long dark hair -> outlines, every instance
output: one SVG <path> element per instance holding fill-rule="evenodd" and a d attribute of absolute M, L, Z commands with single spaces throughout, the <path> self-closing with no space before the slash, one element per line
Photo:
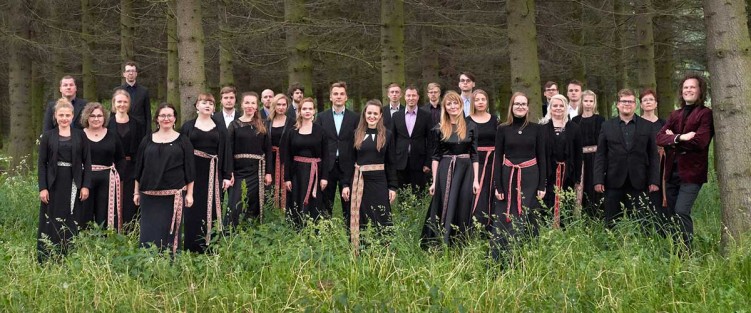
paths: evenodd
<path fill-rule="evenodd" d="M 705 80 L 700 74 L 696 73 L 688 73 L 682 80 L 679 85 L 678 92 L 678 96 L 680 108 L 682 108 L 687 104 L 683 98 L 682 93 L 682 89 L 685 82 L 690 79 L 697 79 L 699 86 L 699 97 L 694 105 L 699 106 L 704 106 L 706 98 L 707 89 L 707 85 Z"/>

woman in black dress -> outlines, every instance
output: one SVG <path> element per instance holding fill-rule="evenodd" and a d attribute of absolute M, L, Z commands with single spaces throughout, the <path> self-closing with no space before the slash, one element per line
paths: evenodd
<path fill-rule="evenodd" d="M 489 96 L 484 90 L 478 89 L 473 92 L 471 112 L 468 119 L 476 125 L 478 146 L 478 153 L 480 169 L 479 184 L 480 182 L 480 191 L 474 196 L 472 211 L 473 219 L 481 225 L 483 225 L 485 230 L 490 231 L 492 209 L 494 202 L 494 196 L 492 190 L 494 173 L 496 169 L 495 164 L 495 140 L 498 123 L 497 117 L 489 113 Z"/>
<path fill-rule="evenodd" d="M 421 239 L 423 245 L 441 240 L 446 244 L 452 244 L 456 238 L 465 235 L 472 219 L 472 204 L 475 194 L 479 192 L 480 186 L 478 180 L 477 133 L 474 123 L 467 123 L 463 115 L 461 96 L 453 91 L 448 91 L 444 97 L 442 103 L 441 121 L 433 130 L 433 136 L 438 139 L 432 158 L 432 167 L 433 179 L 429 191 L 433 198 L 429 207 L 423 229 Z"/>
<path fill-rule="evenodd" d="M 667 199 L 665 191 L 665 180 L 664 175 L 666 155 L 665 148 L 661 146 L 657 146 L 660 162 L 660 173 L 661 183 L 659 191 L 651 192 L 649 195 L 651 203 L 657 216 L 658 221 L 661 226 L 660 231 L 663 232 L 668 222 L 671 215 L 667 206 Z M 652 123 L 653 129 L 652 133 L 655 137 L 666 123 L 665 119 L 659 118 L 656 113 L 658 103 L 655 91 L 651 89 L 646 89 L 641 91 L 640 96 L 640 105 L 642 112 L 642 118 Z"/>
<path fill-rule="evenodd" d="M 124 156 L 123 161 L 117 164 L 117 169 L 120 175 L 121 183 L 122 214 L 121 216 L 122 224 L 128 229 L 128 225 L 138 218 L 138 208 L 133 201 L 133 197 L 135 181 L 133 172 L 134 166 L 134 160 L 136 156 L 138 147 L 141 141 L 145 137 L 143 122 L 135 118 L 129 116 L 130 104 L 130 94 L 126 91 L 122 89 L 116 89 L 113 94 L 112 101 L 112 110 L 114 114 L 110 115 L 110 119 L 107 125 L 108 133 L 111 132 L 119 137 L 122 147 Z"/>
<path fill-rule="evenodd" d="M 546 133 L 547 141 L 546 145 L 548 153 L 548 173 L 546 190 L 550 191 L 543 200 L 548 209 L 541 211 L 541 217 L 549 217 L 552 209 L 552 228 L 558 228 L 562 227 L 561 210 L 569 208 L 572 212 L 576 205 L 573 200 L 569 203 L 564 203 L 564 192 L 575 190 L 581 181 L 582 154 L 582 144 L 580 130 L 578 125 L 569 121 L 567 112 L 568 102 L 564 96 L 556 95 L 550 98 L 548 112 L 542 123 Z"/>
<path fill-rule="evenodd" d="M 271 184 L 271 145 L 269 135 L 258 110 L 258 95 L 254 92 L 247 92 L 242 95 L 241 107 L 243 115 L 230 123 L 229 130 L 230 143 L 233 156 L 234 183 L 230 193 L 229 208 L 227 215 L 227 224 L 232 227 L 236 227 L 244 220 L 249 219 L 262 218 L 264 201 L 264 194 L 265 190 L 262 186 Z M 246 187 L 245 202 L 243 202 L 242 187 L 244 183 Z"/>
<path fill-rule="evenodd" d="M 305 218 L 316 220 L 326 214 L 322 201 L 322 191 L 328 184 L 328 171 L 321 170 L 328 161 L 326 147 L 328 147 L 327 138 L 322 128 L 313 122 L 315 115 L 315 105 L 312 98 L 304 98 L 298 109 L 299 113 L 294 129 L 291 129 L 285 138 L 283 158 L 285 158 L 284 165 L 285 169 L 284 174 L 285 186 L 288 192 L 286 213 L 287 217 L 294 227 L 298 228 L 302 226 Z"/>
<path fill-rule="evenodd" d="M 396 170 L 393 164 L 395 160 L 392 133 L 384 127 L 382 116 L 382 103 L 377 100 L 369 100 L 363 109 L 359 124 L 355 132 L 354 139 L 353 155 L 355 160 L 355 169 L 353 178 L 344 182 L 342 194 L 346 202 L 351 200 L 350 221 L 350 236 L 356 252 L 359 245 L 359 233 L 362 228 L 369 223 L 381 230 L 392 225 L 390 204 L 395 200 L 398 183 Z"/>
<path fill-rule="evenodd" d="M 508 248 L 510 242 L 518 240 L 521 235 L 529 232 L 534 234 L 534 229 L 530 229 L 530 211 L 539 208 L 539 200 L 543 199 L 546 193 L 547 159 L 544 130 L 542 126 L 529 121 L 528 113 L 530 104 L 526 95 L 521 92 L 517 92 L 512 95 L 506 120 L 496 131 L 495 151 L 500 157 L 496 159 L 496 167 L 499 169 L 494 177 L 495 184 L 494 191 L 495 196 L 500 202 L 495 208 L 492 218 L 493 222 L 491 242 L 491 254 L 494 259 L 498 260 Z"/>
<path fill-rule="evenodd" d="M 582 164 L 581 179 L 581 183 L 577 189 L 577 202 L 580 203 L 585 213 L 592 218 L 602 218 L 602 211 L 600 207 L 602 202 L 602 194 L 594 191 L 593 175 L 595 154 L 597 150 L 597 142 L 602 124 L 606 119 L 599 115 L 597 109 L 597 97 L 595 93 L 590 90 L 585 90 L 582 94 L 582 104 L 578 109 L 578 115 L 571 121 L 579 126 L 581 134 L 583 159 Z"/>
<path fill-rule="evenodd" d="M 180 133 L 189 139 L 193 148 L 194 161 L 195 165 L 194 204 L 192 208 L 184 212 L 184 250 L 203 254 L 210 243 L 214 221 L 218 219 L 218 230 L 221 231 L 222 221 L 220 194 L 220 189 L 225 190 L 230 186 L 232 160 L 229 159 L 230 151 L 226 142 L 227 130 L 220 126 L 222 122 L 211 118 L 214 110 L 214 96 L 205 92 L 198 95 L 195 105 L 198 113 L 197 118 L 183 123 Z"/>
<path fill-rule="evenodd" d="M 288 131 L 294 127 L 295 121 L 295 116 L 287 116 L 289 99 L 285 94 L 278 94 L 272 98 L 270 106 L 271 113 L 269 115 L 266 124 L 266 128 L 270 134 L 272 154 L 271 156 L 272 162 L 268 162 L 271 164 L 272 181 L 274 185 L 273 192 L 273 207 L 283 210 L 286 210 L 286 189 L 283 185 L 284 177 L 284 172 L 283 159 L 281 149 L 284 138 Z"/>
<path fill-rule="evenodd" d="M 40 205 L 38 234 L 37 239 L 37 256 L 40 264 L 56 253 L 64 255 L 68 252 L 70 239 L 78 232 L 77 220 L 80 215 L 81 201 L 85 201 L 88 197 L 91 184 L 91 165 L 89 148 L 82 131 L 71 127 L 74 109 L 71 102 L 64 98 L 60 98 L 54 107 L 54 117 L 57 127 L 47 131 L 42 135 L 39 146 L 38 165 L 38 178 Z"/>
<path fill-rule="evenodd" d="M 122 197 L 119 172 L 116 168 L 122 168 L 122 163 L 124 156 L 122 145 L 117 135 L 106 128 L 106 124 L 109 118 L 107 112 L 99 102 L 90 102 L 85 107 L 81 115 L 81 120 L 90 150 L 92 167 L 91 184 L 89 199 L 83 202 L 82 214 L 79 223 L 84 227 L 93 222 L 103 228 L 113 229 L 119 232 L 122 226 Z"/>
<path fill-rule="evenodd" d="M 187 136 L 181 134 L 173 129 L 176 117 L 176 109 L 170 104 L 162 103 L 155 112 L 154 120 L 158 127 L 157 131 L 143 139 L 138 149 L 134 174 L 135 180 L 134 203 L 141 206 L 140 234 L 139 239 L 141 246 L 154 245 L 160 249 L 171 248 L 172 254 L 176 253 L 179 243 L 183 206 L 190 208 L 193 204 L 193 188 L 195 177 L 195 168 L 192 144 Z"/>

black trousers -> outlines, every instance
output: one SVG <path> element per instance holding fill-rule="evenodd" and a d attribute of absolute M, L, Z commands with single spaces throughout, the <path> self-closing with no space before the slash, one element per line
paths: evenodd
<path fill-rule="evenodd" d="M 332 216 L 336 193 L 338 187 L 340 191 L 343 187 L 344 173 L 345 173 L 342 169 L 338 157 L 334 162 L 334 166 L 328 174 L 328 186 L 322 191 L 323 197 L 324 210 L 329 217 Z M 349 230 L 350 216 L 350 202 L 343 199 L 340 193 L 340 198 L 342 206 L 342 213 L 345 226 Z"/>
<path fill-rule="evenodd" d="M 636 217 L 644 220 L 647 216 L 649 209 L 649 200 L 646 194 L 645 190 L 634 188 L 627 177 L 623 186 L 618 188 L 606 187 L 605 192 L 605 202 L 604 206 L 605 210 L 604 214 L 606 227 L 611 228 L 615 226 L 616 221 L 623 216 L 624 211 L 620 204 L 627 210 L 636 214 Z"/>
<path fill-rule="evenodd" d="M 408 165 L 404 170 L 398 170 L 397 174 L 399 182 L 399 188 L 403 189 L 409 186 L 414 193 L 424 190 L 427 183 L 427 174 L 423 172 L 422 168 L 416 170 L 410 169 Z M 409 159 L 408 162 L 409 165 Z"/>
<path fill-rule="evenodd" d="M 681 240 L 686 247 L 690 249 L 694 235 L 694 231 L 693 220 L 691 216 L 692 207 L 701 189 L 702 184 L 681 183 L 677 170 L 674 170 L 666 184 L 667 212 L 672 224 L 676 229 L 676 234 L 680 234 L 680 238 L 675 238 Z"/>

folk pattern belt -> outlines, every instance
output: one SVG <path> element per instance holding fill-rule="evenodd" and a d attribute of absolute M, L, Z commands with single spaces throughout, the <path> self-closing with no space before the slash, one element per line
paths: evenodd
<path fill-rule="evenodd" d="M 537 164 L 537 159 L 532 159 L 516 164 L 512 163 L 509 159 L 504 158 L 503 166 L 511 167 L 511 170 L 509 178 L 509 184 L 507 196 L 506 222 L 511 222 L 510 213 L 511 203 L 510 199 L 511 195 L 514 172 L 518 173 L 517 174 L 517 207 L 518 215 L 522 215 L 522 192 L 521 188 L 522 174 L 522 169 L 527 168 L 533 166 Z"/>
<path fill-rule="evenodd" d="M 265 156 L 257 154 L 235 154 L 233 159 L 251 159 L 258 160 L 258 195 L 260 203 L 259 206 L 259 214 L 261 221 L 263 218 L 263 208 L 265 201 L 264 179 L 265 175 Z"/>
<path fill-rule="evenodd" d="M 351 198 L 350 219 L 350 234 L 355 256 L 359 255 L 359 241 L 360 219 L 360 209 L 364 186 L 362 174 L 363 172 L 378 171 L 383 171 L 385 168 L 384 164 L 379 164 L 357 165 L 356 163 L 351 191 L 352 200 Z"/>
<path fill-rule="evenodd" d="M 163 190 L 145 190 L 141 191 L 143 194 L 153 196 L 174 196 L 173 207 L 173 215 L 170 228 L 170 234 L 175 236 L 174 237 L 172 249 L 173 254 L 176 253 L 179 241 L 180 235 L 179 233 L 180 229 L 182 214 L 183 206 L 184 202 L 182 193 L 186 190 L 186 187 L 183 187 L 179 189 Z"/>
<path fill-rule="evenodd" d="M 218 162 L 218 155 L 212 155 L 202 151 L 194 149 L 194 155 L 203 158 L 210 159 L 208 182 L 207 214 L 206 219 L 207 223 L 206 242 L 207 246 L 210 243 L 213 223 L 212 212 L 212 202 L 214 203 L 218 222 L 218 230 L 222 231 L 223 228 L 222 223 L 222 218 L 220 195 L 219 173 Z"/>
<path fill-rule="evenodd" d="M 120 176 L 113 163 L 113 165 L 108 166 L 102 165 L 92 165 L 92 171 L 109 171 L 108 205 L 107 222 L 109 229 L 115 229 L 118 233 L 122 228 L 122 203 L 121 199 L 122 195 L 122 188 L 120 182 Z M 117 210 L 118 220 L 116 228 L 115 227 L 115 209 Z"/>

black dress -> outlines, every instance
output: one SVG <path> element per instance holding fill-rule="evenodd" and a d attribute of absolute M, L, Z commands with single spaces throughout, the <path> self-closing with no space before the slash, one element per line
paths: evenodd
<path fill-rule="evenodd" d="M 571 121 L 579 125 L 583 149 L 582 164 L 582 207 L 584 212 L 589 216 L 595 218 L 602 218 L 602 194 L 594 191 L 593 175 L 595 154 L 596 150 L 597 142 L 602 124 L 605 120 L 601 115 L 594 115 L 586 118 L 577 115 Z"/>
<path fill-rule="evenodd" d="M 660 189 L 657 191 L 649 193 L 650 201 L 657 215 L 658 220 L 660 225 L 667 225 L 671 214 L 667 206 L 667 201 L 665 191 L 665 178 L 664 178 L 666 155 L 665 148 L 658 146 L 659 160 L 660 164 L 659 168 L 660 174 Z M 656 136 L 665 124 L 666 120 L 659 118 L 654 122 L 651 123 L 653 127 L 652 132 L 653 136 Z"/>
<path fill-rule="evenodd" d="M 290 181 L 292 185 L 291 191 L 287 193 L 286 211 L 287 217 L 294 227 L 302 227 L 305 218 L 316 220 L 326 215 L 323 200 L 323 195 L 319 185 L 320 180 L 328 180 L 328 173 L 324 169 L 328 161 L 328 139 L 321 126 L 314 123 L 310 134 L 301 134 L 295 129 L 290 129 L 284 145 L 284 168 L 285 182 Z M 317 176 L 317 181 L 310 182 L 313 176 Z M 317 172 L 310 171 L 315 164 Z M 317 162 L 312 162 L 312 159 L 321 159 Z M 304 202 L 307 197 L 307 204 Z"/>
<path fill-rule="evenodd" d="M 271 144 L 268 132 L 261 134 L 252 124 L 236 119 L 230 123 L 229 130 L 230 143 L 234 159 L 233 166 L 235 181 L 230 193 L 229 208 L 225 218 L 227 226 L 237 227 L 243 220 L 262 217 L 262 208 L 265 201 L 262 197 L 264 190 L 261 180 L 263 180 L 266 173 L 271 173 Z M 244 182 L 246 188 L 245 201 L 243 204 L 242 186 Z"/>
<path fill-rule="evenodd" d="M 134 186 L 135 182 L 133 172 L 135 164 L 134 162 L 140 142 L 147 134 L 144 133 L 145 127 L 138 119 L 130 118 L 128 122 L 124 123 L 117 123 L 114 114 L 112 114 L 108 126 L 108 131 L 117 134 L 121 142 L 124 156 L 124 160 L 119 164 L 117 169 L 120 175 L 122 191 L 122 223 L 126 226 L 138 218 L 139 210 L 133 201 Z"/>
<path fill-rule="evenodd" d="M 474 219 L 481 225 L 483 225 L 485 230 L 490 230 L 491 223 L 490 214 L 491 216 L 495 197 L 492 191 L 494 186 L 493 181 L 494 172 L 500 168 L 495 167 L 495 141 L 498 124 L 497 116 L 491 115 L 490 121 L 483 123 L 479 123 L 471 119 L 471 116 L 466 119 L 476 124 L 478 140 L 478 145 L 479 175 L 478 180 L 481 188 L 479 193 L 474 196 L 472 212 Z"/>
<path fill-rule="evenodd" d="M 71 128 L 71 136 L 65 137 L 59 136 L 58 127 L 44 132 L 40 142 L 38 160 L 38 177 L 39 191 L 47 189 L 49 196 L 48 204 L 40 203 L 39 224 L 37 236 L 37 256 L 40 263 L 46 260 L 55 253 L 65 255 L 69 249 L 70 241 L 74 235 L 78 233 L 81 207 L 80 195 L 79 190 L 84 187 L 90 188 L 91 165 L 89 147 L 81 130 Z"/>
<path fill-rule="evenodd" d="M 530 211 L 539 208 L 539 202 L 537 198 L 537 191 L 546 191 L 547 161 L 545 135 L 543 126 L 531 122 L 524 126 L 524 119 L 515 117 L 512 124 L 500 126 L 497 131 L 495 147 L 497 155 L 506 157 L 496 158 L 496 167 L 501 170 L 496 171 L 495 180 L 496 190 L 504 196 L 495 208 L 492 217 L 493 223 L 491 241 L 491 254 L 495 260 L 502 256 L 503 251 L 507 250 L 511 241 L 518 240 L 522 235 L 534 232 L 529 222 Z"/>
<path fill-rule="evenodd" d="M 229 151 L 226 142 L 226 130 L 218 125 L 221 122 L 215 121 L 216 126 L 207 132 L 195 127 L 195 118 L 183 124 L 180 132 L 189 138 L 194 150 L 195 174 L 195 180 L 193 189 L 194 205 L 189 209 L 184 211 L 184 250 L 200 253 L 204 253 L 211 239 L 212 228 L 216 223 L 217 218 L 221 218 L 221 206 L 220 197 L 222 180 L 231 178 L 230 162 L 228 158 Z M 214 164 L 212 169 L 212 159 Z"/>
<path fill-rule="evenodd" d="M 117 210 L 118 207 L 116 194 L 110 194 L 111 186 L 113 193 L 117 191 L 114 186 L 116 179 L 120 179 L 117 168 L 122 168 L 124 159 L 124 154 L 122 145 L 117 135 L 112 131 L 108 130 L 104 137 L 99 141 L 91 141 L 86 135 L 85 137 L 90 148 L 92 168 L 90 195 L 87 200 L 83 202 L 83 208 L 81 216 L 80 224 L 83 228 L 93 222 L 103 228 L 108 227 L 119 231 L 122 221 L 121 210 Z M 113 215 L 109 217 L 110 209 Z M 132 200 L 132 191 L 129 196 Z M 122 195 L 119 200 L 122 201 L 123 197 Z"/>
<path fill-rule="evenodd" d="M 188 137 L 181 134 L 174 141 L 163 143 L 157 143 L 153 141 L 153 135 L 145 137 L 139 146 L 134 173 L 135 179 L 139 184 L 141 212 L 140 231 L 139 239 L 141 246 L 155 245 L 160 249 L 171 247 L 173 253 L 179 244 L 179 231 L 182 214 L 178 214 L 182 209 L 183 201 L 176 202 L 175 196 L 183 199 L 186 185 L 195 180 L 195 165 L 193 153 L 193 147 Z M 175 223 L 173 228 L 173 218 Z"/>
<path fill-rule="evenodd" d="M 286 188 L 284 188 L 284 172 L 283 164 L 284 160 L 282 148 L 284 142 L 284 138 L 288 131 L 294 128 L 295 121 L 294 118 L 287 117 L 283 126 L 277 127 L 272 126 L 273 121 L 269 119 L 266 123 L 266 128 L 270 135 L 271 141 L 271 171 L 268 173 L 272 174 L 273 202 L 273 207 L 285 210 L 286 208 Z"/>
<path fill-rule="evenodd" d="M 430 243 L 434 243 L 440 240 L 447 244 L 451 244 L 459 237 L 465 235 L 472 221 L 472 204 L 474 197 L 472 190 L 474 178 L 473 164 L 478 164 L 477 147 L 477 131 L 474 123 L 466 123 L 467 130 L 465 138 L 461 140 L 454 130 L 448 140 L 440 139 L 437 143 L 431 160 L 439 162 L 435 185 L 435 191 L 427 213 L 422 232 L 421 241 L 423 246 Z M 440 124 L 433 129 L 433 138 L 441 138 Z"/>
<path fill-rule="evenodd" d="M 552 120 L 543 125 L 547 139 L 546 147 L 548 155 L 546 193 L 544 199 L 547 210 L 540 210 L 541 217 L 548 218 L 552 217 L 553 227 L 560 227 L 563 223 L 560 217 L 565 215 L 564 211 L 573 212 L 575 205 L 575 198 L 566 198 L 563 193 L 567 192 L 572 193 L 574 188 L 581 180 L 582 156 L 582 145 L 580 129 L 577 124 L 569 121 L 561 128 L 554 127 Z M 535 219 L 536 223 L 542 221 Z"/>

